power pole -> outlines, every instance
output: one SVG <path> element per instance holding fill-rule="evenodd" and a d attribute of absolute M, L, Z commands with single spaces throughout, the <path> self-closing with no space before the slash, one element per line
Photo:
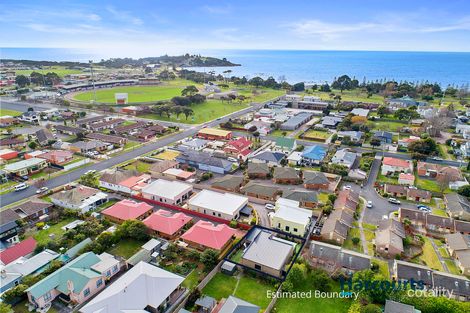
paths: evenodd
<path fill-rule="evenodd" d="M 95 82 L 94 77 L 92 63 L 94 62 L 91 60 L 89 60 L 91 75 L 92 82 L 93 94 L 93 103 L 96 103 L 96 95 Z"/>

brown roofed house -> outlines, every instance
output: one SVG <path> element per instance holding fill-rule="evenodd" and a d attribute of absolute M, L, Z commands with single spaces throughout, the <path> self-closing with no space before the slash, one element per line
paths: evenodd
<path fill-rule="evenodd" d="M 263 178 L 263 179 L 267 178 L 270 174 L 270 170 L 268 164 L 264 163 L 248 163 L 247 173 L 249 177 L 253 179 L 258 178 Z"/>
<path fill-rule="evenodd" d="M 291 167 L 275 167 L 274 169 L 273 176 L 273 180 L 275 183 L 282 184 L 297 184 L 301 183 L 301 179 L 297 170 Z"/>

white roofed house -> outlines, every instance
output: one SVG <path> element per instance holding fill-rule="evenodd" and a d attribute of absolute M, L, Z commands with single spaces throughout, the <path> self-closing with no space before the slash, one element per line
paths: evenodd
<path fill-rule="evenodd" d="M 312 214 L 312 210 L 300 208 L 300 202 L 283 198 L 279 198 L 276 202 L 275 208 L 275 212 L 270 214 L 271 226 L 285 232 L 295 235 L 300 236 L 304 236 L 307 230 L 311 220 Z"/>
<path fill-rule="evenodd" d="M 248 198 L 243 196 L 229 193 L 222 193 L 209 190 L 203 190 L 188 200 L 189 209 L 205 214 L 228 220 L 235 220 L 239 218 L 240 212 L 248 203 Z"/>
<path fill-rule="evenodd" d="M 336 152 L 331 161 L 331 163 L 341 165 L 346 167 L 349 169 L 351 169 L 356 161 L 357 155 L 356 153 L 352 152 L 347 149 L 341 149 Z"/>
<path fill-rule="evenodd" d="M 154 200 L 160 202 L 175 205 L 181 204 L 185 200 L 189 198 L 191 194 L 193 189 L 192 185 L 184 183 L 177 181 L 171 181 L 160 179 L 156 180 L 142 189 L 142 197 L 146 199 Z"/>
<path fill-rule="evenodd" d="M 183 297 L 186 290 L 181 285 L 185 278 L 155 266 L 141 261 L 132 268 L 79 310 L 83 313 L 105 313 L 128 312 L 167 312 L 171 311 L 171 307 Z"/>
<path fill-rule="evenodd" d="M 69 190 L 60 191 L 50 196 L 52 203 L 60 207 L 71 209 L 78 210 L 84 213 L 96 208 L 100 205 L 108 201 L 108 195 L 100 191 L 100 190 L 81 185 L 78 186 Z"/>

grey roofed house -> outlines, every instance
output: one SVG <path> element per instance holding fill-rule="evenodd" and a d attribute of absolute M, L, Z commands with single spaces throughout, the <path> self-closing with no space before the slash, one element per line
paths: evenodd
<path fill-rule="evenodd" d="M 106 148 L 108 145 L 109 144 L 96 140 L 93 140 L 89 141 L 79 141 L 72 144 L 72 146 L 77 148 L 81 150 L 83 152 L 85 152 L 93 150 L 98 150 Z"/>
<path fill-rule="evenodd" d="M 423 211 L 415 209 L 411 209 L 400 207 L 399 210 L 399 217 L 402 222 L 405 218 L 411 220 L 409 221 L 413 222 L 425 223 L 427 213 Z"/>
<path fill-rule="evenodd" d="M 453 229 L 454 225 L 453 219 L 448 217 L 435 215 L 431 214 L 427 214 L 426 217 L 426 226 L 430 229 L 432 229 L 438 227 L 450 229 Z"/>
<path fill-rule="evenodd" d="M 470 202 L 464 197 L 456 193 L 449 193 L 444 195 L 445 202 L 447 207 L 447 210 L 453 215 L 455 215 L 470 214 Z"/>
<path fill-rule="evenodd" d="M 177 162 L 173 160 L 164 160 L 152 164 L 149 169 L 149 172 L 152 173 L 161 173 L 171 168 L 174 168 L 178 166 L 178 162 Z"/>
<path fill-rule="evenodd" d="M 361 140 L 363 133 L 360 131 L 339 131 L 338 134 L 338 136 L 343 137 L 350 137 L 352 141 L 356 141 L 356 142 Z"/>
<path fill-rule="evenodd" d="M 313 191 L 306 191 L 288 190 L 284 190 L 282 196 L 284 198 L 301 202 L 308 202 L 317 203 L 318 201 L 318 196 L 317 192 Z"/>
<path fill-rule="evenodd" d="M 321 230 L 321 235 L 327 235 L 333 233 L 335 233 L 341 237 L 345 239 L 346 239 L 349 228 L 349 227 L 338 220 L 333 218 L 327 218 Z"/>
<path fill-rule="evenodd" d="M 279 127 L 283 130 L 294 130 L 298 128 L 303 124 L 310 120 L 314 114 L 306 112 L 302 112 L 290 118 Z"/>
<path fill-rule="evenodd" d="M 367 255 L 344 249 L 338 246 L 322 242 L 316 241 L 312 241 L 310 246 L 309 253 L 309 257 L 321 260 L 325 262 L 334 263 L 335 266 L 352 270 L 357 270 L 370 269 L 371 265 L 371 257 Z"/>
<path fill-rule="evenodd" d="M 253 239 L 253 240 L 245 250 L 241 258 L 276 270 L 282 271 L 285 265 L 293 253 L 295 243 L 277 237 L 272 233 L 262 229 Z"/>
<path fill-rule="evenodd" d="M 260 307 L 230 295 L 225 301 L 223 305 L 218 312 L 221 313 L 257 313 L 260 311 Z"/>
<path fill-rule="evenodd" d="M 90 133 L 86 135 L 86 138 L 103 141 L 104 142 L 115 144 L 121 144 L 127 141 L 127 139 L 123 137 L 110 135 L 98 133 Z"/>
<path fill-rule="evenodd" d="M 307 171 L 303 173 L 304 184 L 329 184 L 329 181 L 325 174 L 321 172 L 313 172 Z"/>
<path fill-rule="evenodd" d="M 239 189 L 243 183 L 244 179 L 242 176 L 226 175 L 216 180 L 212 185 L 213 188 L 215 188 L 234 191 L 239 190 Z"/>
<path fill-rule="evenodd" d="M 466 221 L 463 221 L 454 219 L 454 229 L 456 232 L 467 233 L 465 234 L 470 234 L 470 222 Z"/>
<path fill-rule="evenodd" d="M 406 262 L 398 260 L 394 260 L 394 274 L 398 280 L 404 280 L 409 281 L 412 279 L 417 282 L 422 280 L 427 286 L 433 286 L 433 281 L 432 274 L 433 270 L 427 266 Z"/>
<path fill-rule="evenodd" d="M 84 125 L 92 123 L 104 121 L 104 120 L 108 119 L 108 117 L 103 115 L 99 115 L 99 116 L 90 117 L 81 119 L 80 118 L 77 122 L 78 125 Z"/>
<path fill-rule="evenodd" d="M 14 272 L 22 274 L 24 276 L 34 273 L 44 266 L 45 266 L 50 262 L 55 259 L 59 257 L 59 255 L 57 252 L 47 249 L 29 258 L 22 257 L 8 264 L 5 268 L 8 272 Z"/>
<path fill-rule="evenodd" d="M 198 138 L 194 138 L 194 139 L 183 142 L 182 145 L 187 147 L 191 149 L 197 150 L 201 149 L 206 146 L 209 141 L 210 140 L 206 140 Z"/>
<path fill-rule="evenodd" d="M 383 230 L 388 230 L 398 235 L 399 237 L 404 238 L 406 237 L 405 231 L 404 227 L 402 223 L 394 219 L 387 219 L 379 221 L 378 230 L 382 231 Z"/>
<path fill-rule="evenodd" d="M 176 161 L 180 163 L 186 163 L 190 165 L 199 165 L 217 167 L 222 169 L 226 172 L 230 171 L 233 163 L 221 158 L 215 157 L 210 153 L 200 151 L 196 151 L 184 149 L 182 153 L 176 157 Z"/>
<path fill-rule="evenodd" d="M 437 271 L 434 271 L 433 274 L 434 287 L 440 287 L 449 290 L 453 291 L 455 295 L 470 297 L 470 281 L 467 277 L 463 276 L 455 275 L 448 273 L 441 272 Z"/>
<path fill-rule="evenodd" d="M 414 306 L 405 304 L 387 299 L 385 304 L 384 313 L 419 313 L 422 312 L 414 308 Z"/>
<path fill-rule="evenodd" d="M 253 194 L 259 195 L 270 198 L 274 198 L 279 191 L 278 187 L 259 184 L 253 182 L 249 182 L 248 184 L 242 187 L 242 190 L 246 195 L 250 193 Z"/>
<path fill-rule="evenodd" d="M 284 153 L 278 152 L 268 151 L 264 151 L 260 153 L 259 153 L 252 157 L 250 158 L 262 161 L 263 161 L 266 163 L 270 162 L 273 163 L 280 163 L 281 160 L 287 157 L 286 156 Z"/>
<path fill-rule="evenodd" d="M 105 182 L 107 183 L 116 185 L 125 180 L 131 177 L 140 175 L 138 171 L 134 170 L 133 170 L 114 169 L 116 170 L 106 171 L 104 172 L 99 179 L 99 181 Z"/>
<path fill-rule="evenodd" d="M 216 306 L 217 302 L 215 299 L 209 296 L 204 295 L 196 300 L 195 305 L 200 307 L 204 309 L 209 311 L 209 312 Z"/>
<path fill-rule="evenodd" d="M 337 126 L 343 119 L 343 117 L 333 116 L 324 116 L 321 121 L 321 124 L 320 124 L 322 127 L 333 128 Z"/>
<path fill-rule="evenodd" d="M 265 163 L 248 163 L 247 173 L 249 174 L 258 175 L 268 175 L 270 174 L 270 170 L 268 165 Z"/>
<path fill-rule="evenodd" d="M 39 144 L 43 145 L 47 144 L 50 140 L 55 140 L 54 135 L 47 129 L 41 129 L 36 132 L 37 142 L 38 140 Z"/>
<path fill-rule="evenodd" d="M 55 130 L 61 132 L 73 134 L 78 135 L 76 134 L 88 132 L 86 131 L 88 130 L 81 128 L 68 126 L 62 125 L 54 125 Z"/>
<path fill-rule="evenodd" d="M 328 219 L 333 219 L 339 221 L 343 224 L 349 227 L 351 227 L 354 221 L 354 216 L 349 213 L 348 213 L 347 209 L 341 208 L 340 208 L 333 210 L 333 212 L 329 215 Z"/>
<path fill-rule="evenodd" d="M 297 170 L 295 168 L 289 167 L 276 167 L 274 168 L 273 177 L 275 179 L 286 179 L 293 180 L 297 179 L 300 180 L 299 174 Z"/>
<path fill-rule="evenodd" d="M 381 142 L 390 143 L 392 142 L 393 134 L 390 132 L 382 131 L 378 131 L 376 132 L 375 132 L 373 137 L 376 138 L 380 139 Z"/>
<path fill-rule="evenodd" d="M 354 164 L 356 160 L 357 156 L 357 154 L 347 150 L 349 149 L 341 149 L 336 152 L 331 160 L 331 163 L 345 166 L 349 168 L 351 168 Z"/>

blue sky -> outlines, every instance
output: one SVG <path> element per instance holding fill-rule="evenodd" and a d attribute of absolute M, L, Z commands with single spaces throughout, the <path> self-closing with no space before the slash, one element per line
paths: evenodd
<path fill-rule="evenodd" d="M 80 1 L 2 0 L 0 4 L 0 47 L 16 47 L 71 48 L 97 52 L 109 56 L 143 56 L 203 51 L 207 49 L 357 50 L 444 51 L 461 51 L 470 52 L 470 0 L 447 0 L 339 1 L 277 1 L 244 0 L 230 1 L 166 1 L 158 0 L 108 1 L 84 0 Z"/>

